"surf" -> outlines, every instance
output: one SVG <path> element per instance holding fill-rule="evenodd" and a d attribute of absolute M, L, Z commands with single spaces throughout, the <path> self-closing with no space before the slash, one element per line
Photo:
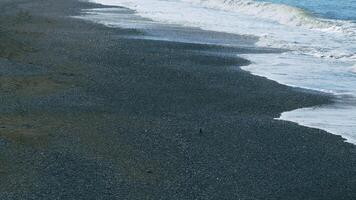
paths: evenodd
<path fill-rule="evenodd" d="M 248 15 L 270 20 L 273 20 L 281 24 L 292 26 L 301 26 L 313 29 L 340 31 L 344 31 L 342 28 L 342 23 L 337 23 L 334 21 L 329 21 L 318 18 L 314 16 L 310 13 L 300 8 L 295 7 L 282 4 L 278 4 L 266 2 L 261 2 L 249 0 L 185 0 L 183 1 L 205 6 L 210 8 L 219 9 L 241 13 Z"/>
<path fill-rule="evenodd" d="M 251 65 L 242 68 L 256 75 L 267 77 L 282 84 L 331 93 L 338 97 L 337 106 L 323 108 L 321 117 L 318 108 L 314 108 L 288 112 L 282 114 L 282 119 L 296 122 L 302 125 L 324 129 L 336 134 L 342 135 L 350 141 L 356 141 L 355 125 L 356 113 L 356 98 L 346 99 L 344 95 L 356 97 L 356 75 L 353 70 L 356 62 L 356 24 L 350 21 L 320 18 L 303 9 L 289 5 L 249 0 L 121 0 L 93 0 L 94 2 L 108 5 L 125 7 L 134 11 L 136 15 L 160 23 L 199 28 L 204 30 L 236 34 L 242 36 L 252 36 L 257 38 L 256 47 L 262 47 L 282 49 L 285 53 L 275 55 L 269 54 L 255 54 L 239 55 L 251 61 Z M 303 119 L 301 112 L 305 112 L 305 116 L 313 116 L 313 124 L 307 123 L 312 120 Z M 339 112 L 346 104 L 349 112 Z M 346 127 L 342 132 L 338 132 L 341 127 Z M 331 113 L 338 113 L 334 118 Z M 344 119 L 342 124 L 340 118 Z M 327 117 L 325 113 L 330 113 Z"/>

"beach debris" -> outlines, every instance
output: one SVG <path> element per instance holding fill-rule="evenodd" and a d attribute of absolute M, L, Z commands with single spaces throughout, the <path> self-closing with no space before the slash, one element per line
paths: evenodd
<path fill-rule="evenodd" d="M 199 134 L 202 135 L 203 133 L 203 131 L 201 127 L 199 130 Z"/>

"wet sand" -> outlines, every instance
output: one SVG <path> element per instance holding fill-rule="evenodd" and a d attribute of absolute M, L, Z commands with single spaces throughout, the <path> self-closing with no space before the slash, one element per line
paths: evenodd
<path fill-rule="evenodd" d="M 0 0 L 0 187 L 0 199 L 206 199 L 355 199 L 356 155 L 355 146 L 344 142 L 342 138 L 316 129 L 305 128 L 289 122 L 272 120 L 282 112 L 302 107 L 325 104 L 332 101 L 331 97 L 284 86 L 272 81 L 238 70 L 231 70 L 232 66 L 248 65 L 249 61 L 231 55 L 247 50 L 243 48 L 229 48 L 210 45 L 138 39 L 145 34 L 137 30 L 112 28 L 69 17 L 79 15 L 81 9 L 100 6 L 71 0 L 56 1 L 24 0 Z"/>

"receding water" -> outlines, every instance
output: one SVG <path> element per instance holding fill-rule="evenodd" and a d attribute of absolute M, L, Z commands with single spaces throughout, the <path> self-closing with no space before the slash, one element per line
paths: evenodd
<path fill-rule="evenodd" d="M 317 0 L 313 1 L 301 0 L 268 0 L 270 3 L 249 0 L 108 0 L 92 0 L 98 3 L 120 6 L 134 10 L 136 15 L 160 23 L 201 28 L 201 29 L 257 37 L 256 46 L 278 48 L 288 50 L 282 54 L 256 54 L 242 55 L 251 60 L 253 64 L 244 68 L 252 73 L 272 79 L 284 84 L 332 93 L 336 95 L 338 99 L 336 105 L 313 108 L 302 109 L 282 114 L 281 118 L 299 123 L 303 125 L 324 129 L 333 133 L 343 135 L 350 142 L 355 141 L 356 129 L 356 103 L 354 99 L 356 95 L 356 33 L 355 14 L 354 9 L 356 5 L 354 0 L 337 1 L 333 0 Z M 111 16 L 110 23 L 113 24 L 115 17 Z M 136 26 L 140 26 L 139 21 Z"/>

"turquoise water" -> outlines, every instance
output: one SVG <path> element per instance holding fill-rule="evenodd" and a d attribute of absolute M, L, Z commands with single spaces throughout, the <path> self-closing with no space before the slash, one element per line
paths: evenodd
<path fill-rule="evenodd" d="M 286 4 L 292 6 L 301 8 L 317 16 L 330 19 L 336 19 L 356 21 L 356 0 L 264 0 L 264 2 L 269 2 L 282 4 Z"/>

